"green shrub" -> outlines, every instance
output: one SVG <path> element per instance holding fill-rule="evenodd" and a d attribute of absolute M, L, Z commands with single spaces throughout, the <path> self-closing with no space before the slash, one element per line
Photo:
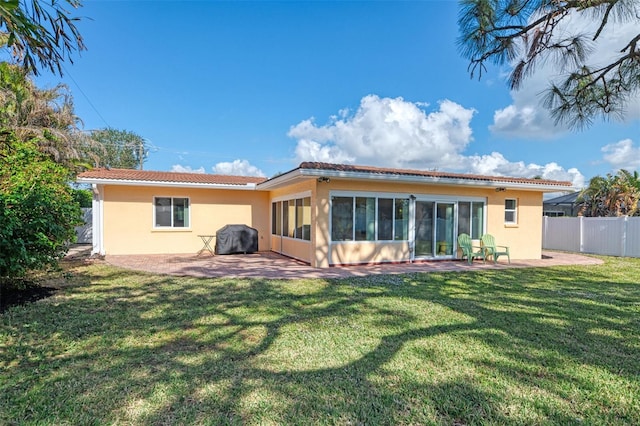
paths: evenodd
<path fill-rule="evenodd" d="M 56 265 L 58 260 L 64 256 L 69 242 L 75 241 L 74 226 L 81 224 L 81 212 L 78 204 L 73 198 L 68 184 L 69 172 L 66 168 L 54 162 L 47 156 L 39 152 L 35 141 L 20 141 L 10 133 L 4 132 L 0 145 L 0 277 L 11 278 L 23 277 L 28 271 Z"/>

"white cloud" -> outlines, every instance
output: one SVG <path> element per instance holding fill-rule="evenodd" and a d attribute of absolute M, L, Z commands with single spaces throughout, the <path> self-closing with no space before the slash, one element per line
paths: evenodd
<path fill-rule="evenodd" d="M 514 103 L 494 112 L 494 123 L 489 128 L 494 133 L 511 137 L 534 138 L 549 138 L 567 131 L 567 127 L 555 126 L 553 121 L 548 112 L 541 103 L 541 96 L 548 88 L 551 82 L 559 79 L 562 71 L 558 69 L 555 61 L 551 58 L 545 62 L 541 61 L 533 74 L 526 79 L 519 90 L 510 92 Z M 612 60 L 637 32 L 637 22 L 620 23 L 611 21 L 592 47 L 590 58 L 587 62 L 593 65 L 605 65 Z M 569 34 L 583 33 L 594 34 L 596 23 L 589 14 L 574 14 L 559 30 Z M 634 96 L 628 105 L 624 119 L 629 120 L 640 119 L 640 96 Z"/>
<path fill-rule="evenodd" d="M 495 152 L 490 155 L 465 156 L 464 152 L 472 140 L 470 122 L 475 110 L 465 108 L 451 101 L 445 100 L 439 104 L 439 110 L 428 113 L 419 107 L 425 104 L 411 103 L 400 98 L 390 99 L 369 95 L 362 99 L 360 107 L 351 115 L 342 111 L 339 118 L 333 116 L 329 125 L 317 126 L 313 119 L 305 120 L 292 127 L 288 134 L 298 140 L 295 152 L 298 161 L 316 161 L 340 163 L 356 163 L 366 165 L 401 168 L 452 170 L 487 175 L 502 175 L 524 177 L 540 176 L 545 179 L 571 181 L 577 188 L 584 185 L 584 176 L 575 168 L 567 170 L 552 162 L 545 165 L 529 164 L 508 161 L 502 154 Z"/>
<path fill-rule="evenodd" d="M 318 161 L 342 163 L 358 162 L 362 164 L 420 168 L 454 168 L 460 165 L 460 154 L 467 146 L 472 139 L 472 131 L 469 124 L 475 111 L 448 100 L 440 102 L 438 110 L 428 113 L 423 110 L 424 103 L 414 103 L 406 101 L 401 98 L 381 98 L 375 95 L 369 95 L 362 98 L 359 108 L 352 114 L 343 110 L 327 124 L 322 126 L 316 125 L 313 119 L 305 120 L 292 127 L 287 135 L 298 140 L 295 151 L 297 159 L 301 161 Z"/>
<path fill-rule="evenodd" d="M 194 173 L 204 174 L 205 172 L 204 166 L 197 169 L 193 169 L 192 167 L 188 166 L 177 165 L 173 165 L 171 169 L 172 172 Z"/>
<path fill-rule="evenodd" d="M 260 169 L 252 165 L 246 160 L 237 159 L 232 162 L 221 162 L 212 167 L 213 173 L 218 174 L 240 176 L 251 176 L 264 177 L 265 175 Z"/>
<path fill-rule="evenodd" d="M 516 162 L 510 162 L 501 154 L 494 151 L 491 155 L 472 156 L 466 157 L 467 166 L 467 170 L 473 173 L 484 175 L 503 176 L 513 176 L 529 178 L 533 178 L 538 176 L 544 179 L 567 181 L 572 182 L 573 186 L 579 188 L 583 187 L 585 183 L 585 178 L 579 170 L 575 168 L 565 169 L 554 162 L 543 165 L 532 163 L 527 164 L 522 161 Z"/>
<path fill-rule="evenodd" d="M 630 139 L 625 139 L 615 143 L 606 145 L 601 149 L 604 154 L 604 160 L 611 164 L 614 169 L 625 169 L 631 171 L 636 170 L 640 170 L 640 147 L 635 147 L 633 141 Z"/>

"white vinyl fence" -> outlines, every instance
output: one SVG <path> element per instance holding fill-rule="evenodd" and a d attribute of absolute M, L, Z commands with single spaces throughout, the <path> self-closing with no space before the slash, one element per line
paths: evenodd
<path fill-rule="evenodd" d="M 92 243 L 92 208 L 82 208 L 84 225 L 75 228 L 77 237 L 77 244 L 88 244 Z"/>
<path fill-rule="evenodd" d="M 630 257 L 640 257 L 640 217 L 599 217 L 595 218 L 575 217 L 545 217 L 543 219 L 543 249 L 551 249 L 607 255 Z"/>

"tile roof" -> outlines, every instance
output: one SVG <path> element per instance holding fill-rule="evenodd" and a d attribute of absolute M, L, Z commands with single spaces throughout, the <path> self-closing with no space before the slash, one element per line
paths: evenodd
<path fill-rule="evenodd" d="M 572 182 L 564 181 L 498 176 L 491 176 L 468 174 L 421 170 L 384 168 L 379 167 L 337 164 L 318 162 L 304 162 L 300 164 L 299 169 L 322 170 L 350 173 L 366 173 L 384 175 L 409 176 L 438 178 L 453 179 L 459 179 L 483 181 L 524 184 L 540 185 L 561 186 L 563 187 L 572 186 Z"/>
<path fill-rule="evenodd" d="M 88 179 L 141 182 L 157 182 L 178 183 L 201 184 L 240 185 L 255 184 L 263 182 L 267 179 L 260 177 L 238 176 L 197 173 L 170 172 L 158 171 L 148 171 L 128 169 L 115 169 L 98 168 L 83 172 L 78 175 L 78 179 Z"/>

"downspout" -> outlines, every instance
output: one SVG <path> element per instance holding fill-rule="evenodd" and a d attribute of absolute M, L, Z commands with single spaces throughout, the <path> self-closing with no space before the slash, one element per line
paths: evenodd
<path fill-rule="evenodd" d="M 103 219 L 103 189 L 102 185 L 92 184 L 92 191 L 93 195 L 92 204 L 92 255 L 96 254 L 101 255 L 105 255 L 103 237 L 104 228 Z"/>

